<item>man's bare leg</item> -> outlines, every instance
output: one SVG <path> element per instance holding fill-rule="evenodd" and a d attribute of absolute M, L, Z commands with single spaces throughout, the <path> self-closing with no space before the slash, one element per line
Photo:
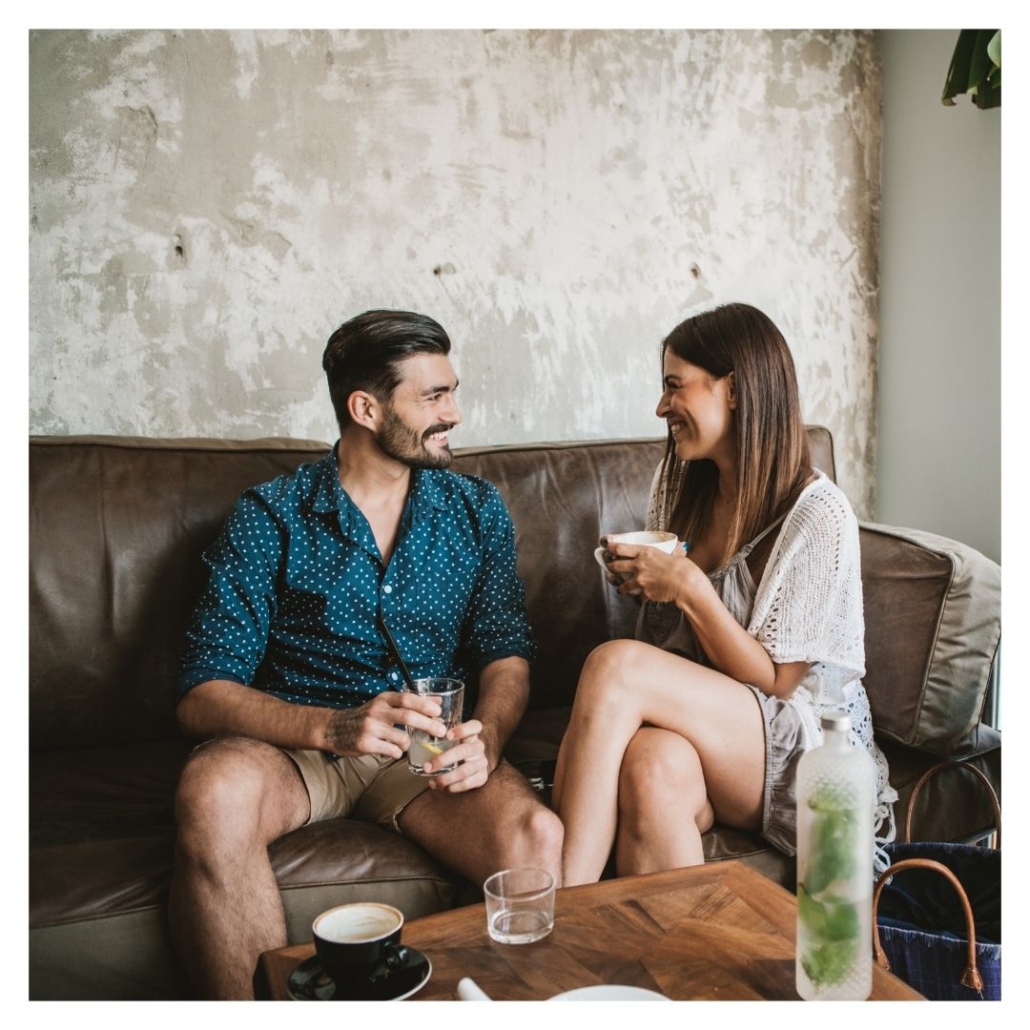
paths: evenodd
<path fill-rule="evenodd" d="M 293 762 L 274 746 L 244 738 L 227 738 L 208 743 L 192 755 L 182 774 L 176 796 L 177 837 L 169 906 L 170 927 L 176 951 L 196 987 L 205 998 L 253 998 L 253 976 L 260 953 L 286 944 L 285 917 L 267 849 L 272 841 L 305 823 L 309 814 L 308 794 Z"/>
<path fill-rule="evenodd" d="M 398 818 L 398 824 L 405 835 L 417 843 L 444 865 L 480 886 L 487 877 L 500 869 L 523 866 L 545 869 L 554 875 L 559 886 L 561 882 L 562 825 L 557 816 L 542 804 L 523 776 L 508 763 L 502 762 L 479 789 L 458 793 L 431 790 L 424 792 L 407 805 Z"/>

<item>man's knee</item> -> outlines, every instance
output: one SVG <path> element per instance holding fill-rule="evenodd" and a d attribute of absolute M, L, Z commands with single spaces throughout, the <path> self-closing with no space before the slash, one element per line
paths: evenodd
<path fill-rule="evenodd" d="M 400 830 L 447 864 L 458 864 L 472 878 L 482 878 L 499 869 L 518 866 L 542 867 L 559 875 L 563 828 L 557 815 L 541 803 L 522 775 L 504 762 L 491 775 L 485 785 L 477 790 L 455 795 L 427 791 L 406 807 L 399 819 Z"/>
<path fill-rule="evenodd" d="M 230 849 L 255 843 L 265 845 L 305 820 L 299 802 L 303 786 L 288 757 L 270 745 L 243 738 L 227 738 L 203 744 L 191 756 L 182 772 L 175 797 L 175 810 L 180 847 L 189 850 L 209 851 L 218 846 Z"/>
<path fill-rule="evenodd" d="M 499 847 L 511 853 L 511 864 L 528 864 L 542 866 L 547 869 L 560 868 L 560 859 L 564 835 L 563 825 L 558 815 L 540 801 L 517 772 L 509 767 L 507 771 L 512 781 L 504 786 L 511 795 L 503 806 L 498 806 L 502 814 L 494 821 L 493 828 Z"/>
<path fill-rule="evenodd" d="M 533 850 L 545 858 L 545 868 L 559 867 L 564 839 L 564 826 L 556 813 L 541 804 L 533 808 L 529 821 L 529 834 Z"/>

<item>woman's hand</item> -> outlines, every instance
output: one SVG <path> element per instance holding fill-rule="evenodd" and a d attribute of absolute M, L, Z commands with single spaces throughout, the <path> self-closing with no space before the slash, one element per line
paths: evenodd
<path fill-rule="evenodd" d="M 609 572 L 622 582 L 618 588 L 620 593 L 656 602 L 680 602 L 692 595 L 699 578 L 708 581 L 702 572 L 678 546 L 670 556 L 656 547 L 614 543 L 608 544 L 603 537 L 601 543 L 605 550 L 605 561 Z"/>

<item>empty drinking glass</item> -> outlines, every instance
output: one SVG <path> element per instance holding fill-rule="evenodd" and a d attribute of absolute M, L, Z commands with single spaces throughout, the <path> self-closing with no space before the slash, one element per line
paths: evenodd
<path fill-rule="evenodd" d="M 496 941 L 507 944 L 522 944 L 540 940 L 551 932 L 554 922 L 555 879 L 550 873 L 543 870 L 524 868 L 499 871 L 487 879 L 483 886 L 489 935 Z"/>

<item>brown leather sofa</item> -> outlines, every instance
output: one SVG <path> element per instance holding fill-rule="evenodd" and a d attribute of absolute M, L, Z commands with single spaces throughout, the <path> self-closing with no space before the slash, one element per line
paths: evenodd
<path fill-rule="evenodd" d="M 192 745 L 176 728 L 172 690 L 187 617 L 202 580 L 201 556 L 242 490 L 325 454 L 327 444 L 285 440 L 232 441 L 49 437 L 30 441 L 30 999 L 188 998 L 189 991 L 169 945 L 165 914 L 174 832 L 172 802 L 177 775 Z M 1000 568 L 976 552 L 939 536 L 866 525 L 861 536 L 867 625 L 867 686 L 878 734 L 903 803 L 918 775 L 941 757 L 958 756 L 977 765 L 1000 790 L 1000 734 L 981 722 L 1000 634 Z M 460 452 L 453 467 L 496 483 L 514 515 L 530 617 L 539 646 L 531 705 L 508 754 L 526 770 L 556 754 L 583 659 L 602 640 L 632 634 L 636 606 L 607 587 L 591 555 L 600 533 L 642 526 L 651 476 L 663 450 L 661 440 L 640 440 L 470 449 Z M 341 819 L 297 830 L 270 849 L 284 900 L 292 943 L 309 939 L 313 915 L 338 902 L 374 898 L 393 902 L 413 918 L 475 897 L 417 847 L 376 827 Z M 973 840 L 992 830 L 992 811 L 974 778 L 958 769 L 933 778 L 919 805 L 914 835 L 928 839 Z M 718 827 L 705 837 L 709 860 L 741 857 L 791 887 L 794 866 L 753 835 Z M 832 443 L 826 430 L 810 430 L 818 466 L 833 475 Z"/>

